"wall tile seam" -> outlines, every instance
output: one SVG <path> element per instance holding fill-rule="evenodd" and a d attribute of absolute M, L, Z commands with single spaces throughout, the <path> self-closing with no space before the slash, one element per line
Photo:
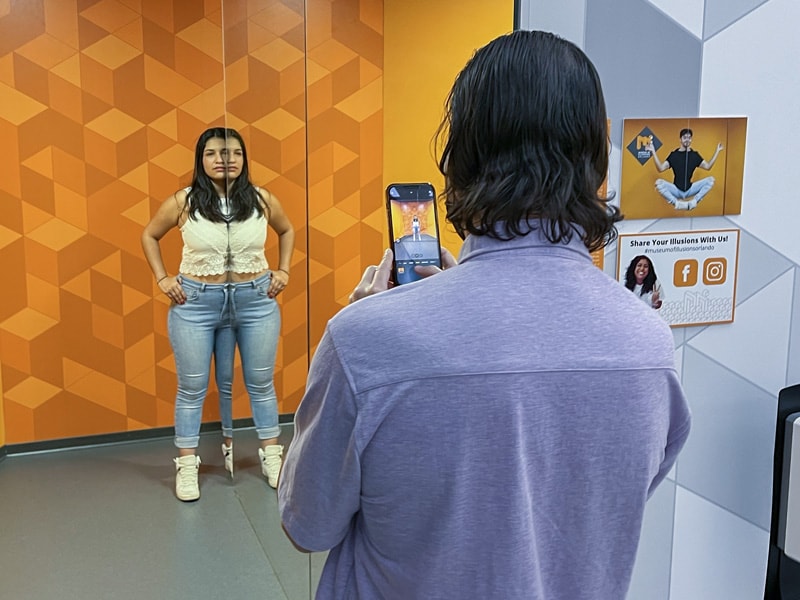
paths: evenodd
<path fill-rule="evenodd" d="M 777 395 L 780 390 L 775 391 L 771 391 L 745 377 L 717 360 L 714 357 L 692 345 L 692 341 L 696 338 L 696 336 L 684 344 L 684 349 L 689 348 L 738 378 L 745 381 L 754 387 L 763 392 L 774 399 L 777 404 Z M 684 384 L 683 370 L 681 376 L 681 383 Z M 787 385 L 785 380 L 781 389 Z M 787 363 L 788 361 L 788 352 L 787 354 Z"/>
<path fill-rule="evenodd" d="M 589 24 L 588 19 L 588 0 L 583 0 L 583 24 L 581 42 L 580 48 L 583 50 L 586 48 L 586 32 L 587 34 Z"/>
<path fill-rule="evenodd" d="M 761 531 L 769 534 L 769 530 L 728 508 L 709 498 L 686 485 L 676 482 L 676 497 L 677 495 L 677 488 L 679 487 L 688 492 L 709 503 L 715 508 L 723 511 L 738 519 L 751 525 Z M 675 518 L 673 516 L 673 522 L 675 522 Z M 677 514 L 677 509 L 674 513 Z"/>
<path fill-rule="evenodd" d="M 701 41 L 705 44 L 708 41 L 712 40 L 720 34 L 726 31 L 734 25 L 765 5 L 771 0 L 764 0 L 762 3 L 750 9 L 716 32 L 707 36 L 705 32 L 707 22 L 706 18 L 707 4 L 704 8 L 703 33 L 703 37 Z"/>
<path fill-rule="evenodd" d="M 647 4 L 653 9 L 658 12 L 685 31 L 693 38 L 697 40 L 702 43 L 703 41 L 702 37 L 698 37 L 697 35 L 667 13 L 663 11 L 660 7 L 647 0 L 642 0 Z M 704 5 L 704 11 L 702 27 L 704 30 L 705 24 L 705 3 Z"/>
<path fill-rule="evenodd" d="M 735 305 L 737 308 L 761 292 L 787 273 L 791 271 L 795 271 L 799 266 L 792 264 L 783 271 L 757 289 L 753 291 L 746 297 L 740 299 L 737 295 L 737 301 Z M 793 296 L 790 306 L 794 307 L 794 293 Z"/>
<path fill-rule="evenodd" d="M 673 480 L 672 499 L 672 509 L 670 515 L 671 520 L 670 535 L 670 543 L 669 562 L 667 569 L 669 576 L 667 580 L 667 600 L 671 597 L 672 585 L 672 577 L 675 552 L 676 520 L 676 510 L 678 489 L 679 485 L 677 481 L 678 465 L 674 464 L 676 480 Z"/>
<path fill-rule="evenodd" d="M 794 310 L 790 317 L 789 328 L 789 336 L 787 354 L 787 358 L 785 378 L 785 386 L 795 385 L 789 381 L 792 369 L 793 341 L 794 336 L 800 337 L 798 330 L 794 330 L 796 326 L 800 330 L 800 321 L 795 323 L 794 314 Z M 792 296 L 790 305 L 793 310 L 798 300 L 797 294 L 798 288 L 798 276 L 800 267 L 794 267 L 794 279 L 792 287 Z M 800 379 L 795 383 L 800 384 Z"/>

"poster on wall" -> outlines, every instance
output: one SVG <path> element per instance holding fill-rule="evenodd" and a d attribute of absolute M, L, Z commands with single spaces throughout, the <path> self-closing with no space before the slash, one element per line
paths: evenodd
<path fill-rule="evenodd" d="M 732 322 L 734 318 L 735 296 L 738 259 L 739 229 L 715 230 L 654 233 L 620 234 L 618 244 L 617 280 L 641 300 L 658 312 L 670 326 L 706 325 Z"/>
<path fill-rule="evenodd" d="M 741 211 L 747 117 L 742 117 L 715 118 L 625 119 L 623 123 L 623 145 L 621 165 L 620 208 L 627 219 L 736 215 Z"/>

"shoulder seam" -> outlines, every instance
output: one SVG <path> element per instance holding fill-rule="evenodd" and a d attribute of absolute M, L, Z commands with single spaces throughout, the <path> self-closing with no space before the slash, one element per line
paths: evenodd
<path fill-rule="evenodd" d="M 677 370 L 673 367 L 629 367 L 613 369 L 605 368 L 582 368 L 572 369 L 568 368 L 515 371 L 485 371 L 470 373 L 463 372 L 447 374 L 434 374 L 426 376 L 419 376 L 415 378 L 417 381 L 439 379 L 445 379 L 493 375 L 532 374 L 546 374 L 592 372 L 610 372 L 659 371 L 673 372 L 677 376 Z M 398 379 L 385 381 L 357 391 L 349 371 L 345 371 L 350 387 L 355 397 L 379 389 L 407 381 L 407 379 Z M 344 369 L 344 364 L 334 344 L 338 360 Z"/>

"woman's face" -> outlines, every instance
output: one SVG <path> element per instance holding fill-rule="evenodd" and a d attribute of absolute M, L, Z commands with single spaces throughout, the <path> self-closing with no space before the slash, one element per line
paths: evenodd
<path fill-rule="evenodd" d="M 649 274 L 649 264 L 646 258 L 641 258 L 636 264 L 634 271 L 635 276 L 637 284 L 642 284 L 644 280 Z"/>
<path fill-rule="evenodd" d="M 211 138 L 206 142 L 203 154 L 203 164 L 205 173 L 218 185 L 225 187 L 227 183 L 233 181 L 241 174 L 243 166 L 243 153 L 240 142 L 234 138 Z"/>

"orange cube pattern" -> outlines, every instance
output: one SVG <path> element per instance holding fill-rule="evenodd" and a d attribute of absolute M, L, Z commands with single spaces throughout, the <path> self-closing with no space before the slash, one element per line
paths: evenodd
<path fill-rule="evenodd" d="M 283 323 L 276 372 L 280 413 L 293 413 L 302 397 L 310 357 L 329 317 L 345 304 L 348 292 L 365 267 L 360 257 L 377 256 L 383 247 L 382 212 L 382 145 L 383 9 L 381 0 L 261 0 L 76 0 L 25 0 L 0 7 L 0 135 L 7 153 L 0 170 L 0 261 L 9 277 L 0 308 L 0 388 L 2 395 L 0 445 L 172 426 L 175 388 L 174 363 L 166 333 L 167 303 L 156 287 L 139 245 L 140 232 L 162 200 L 190 182 L 195 140 L 206 127 L 223 125 L 238 129 L 247 142 L 253 181 L 278 195 L 298 233 L 290 285 L 281 297 Z M 174 273 L 180 260 L 180 235 L 173 231 L 161 242 L 167 265 Z M 237 419 L 251 414 L 238 367 L 233 412 Z M 214 393 L 204 408 L 204 420 L 219 419 Z M 277 259 L 276 236 L 270 235 L 266 253 L 273 264 Z"/>

